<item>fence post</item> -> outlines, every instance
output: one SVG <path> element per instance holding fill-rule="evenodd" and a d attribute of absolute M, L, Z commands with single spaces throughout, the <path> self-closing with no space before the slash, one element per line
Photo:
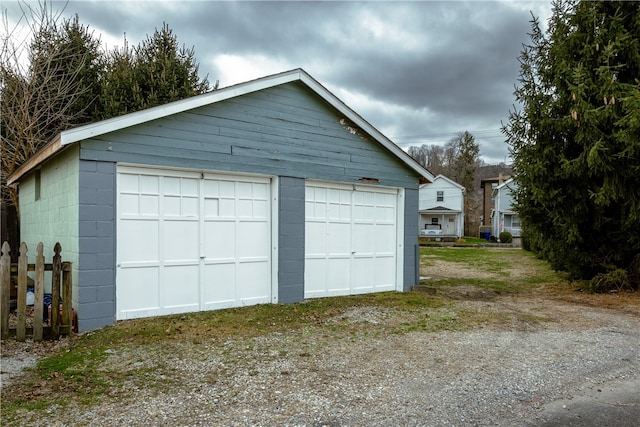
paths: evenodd
<path fill-rule="evenodd" d="M 52 295 L 51 314 L 50 318 L 51 324 L 51 333 L 53 339 L 58 339 L 60 334 L 60 318 L 59 314 L 60 308 L 60 290 L 61 268 L 61 246 L 59 242 L 57 242 L 54 247 L 54 254 L 52 266 L 53 267 L 52 278 Z"/>
<path fill-rule="evenodd" d="M 27 283 L 27 270 L 28 264 L 27 247 L 26 243 L 22 242 L 19 249 L 18 266 L 18 284 L 17 307 L 17 318 L 16 339 L 19 341 L 25 341 L 26 337 L 26 305 Z"/>
<path fill-rule="evenodd" d="M 10 285 L 10 272 L 11 268 L 10 249 L 9 243 L 5 241 L 2 245 L 1 249 L 0 264 L 0 322 L 1 336 L 3 340 L 9 337 L 9 313 Z"/>
<path fill-rule="evenodd" d="M 63 262 L 62 265 L 62 324 L 68 326 L 67 334 L 71 336 L 73 327 L 72 310 L 72 288 L 71 290 L 72 282 L 72 270 L 70 262 Z"/>
<path fill-rule="evenodd" d="M 43 324 L 44 290 L 44 266 L 43 243 L 41 242 L 37 245 L 36 266 L 35 264 L 36 278 L 34 288 L 34 292 L 35 296 L 34 300 L 33 325 L 33 337 L 34 341 L 41 341 L 43 338 Z"/>

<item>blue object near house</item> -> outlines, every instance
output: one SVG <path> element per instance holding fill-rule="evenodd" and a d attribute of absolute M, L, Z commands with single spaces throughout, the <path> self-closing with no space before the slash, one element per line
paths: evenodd
<path fill-rule="evenodd" d="M 431 174 L 303 70 L 297 69 L 176 102 L 64 131 L 7 179 L 20 186 L 21 237 L 28 245 L 62 243 L 64 259 L 73 262 L 73 303 L 81 330 L 94 329 L 124 319 L 216 309 L 262 303 L 291 303 L 314 297 L 409 289 L 417 282 L 419 264 L 417 242 L 419 185 L 434 180 Z"/>

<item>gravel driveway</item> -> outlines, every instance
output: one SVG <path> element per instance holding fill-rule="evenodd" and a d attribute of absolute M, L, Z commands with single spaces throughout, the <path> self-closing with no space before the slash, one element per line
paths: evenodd
<path fill-rule="evenodd" d="M 147 369 L 154 382 L 166 380 L 166 387 L 146 387 L 133 381 L 121 390 L 115 390 L 90 407 L 72 404 L 62 411 L 55 407 L 21 414 L 22 425 L 155 426 L 475 426 L 549 425 L 554 416 L 573 410 L 571 404 L 583 398 L 607 408 L 640 415 L 640 401 L 624 401 L 625 396 L 611 394 L 617 390 L 640 390 L 640 313 L 636 307 L 623 310 L 590 307 L 564 301 L 502 296 L 494 298 L 457 299 L 455 309 L 476 310 L 496 315 L 515 314 L 511 323 L 483 327 L 470 331 L 413 332 L 398 334 L 376 334 L 376 327 L 397 319 L 392 308 L 357 307 L 337 316 L 334 322 L 366 325 L 364 333 L 334 334 L 331 322 L 301 330 L 223 342 L 181 343 L 170 351 L 138 349 L 127 351 L 110 351 L 104 369 L 133 370 Z M 3 369 L 30 354 L 20 350 L 16 344 L 3 343 Z M 2 393 L 11 393 L 9 374 L 3 376 Z M 625 425 L 622 419 L 612 425 Z M 619 400 L 608 401 L 610 395 Z"/>

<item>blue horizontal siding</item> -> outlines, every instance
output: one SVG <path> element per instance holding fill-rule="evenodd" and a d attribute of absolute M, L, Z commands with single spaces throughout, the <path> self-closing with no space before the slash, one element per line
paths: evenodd
<path fill-rule="evenodd" d="M 354 134 L 341 120 L 345 119 L 336 110 L 301 83 L 296 82 L 267 89 L 97 137 L 81 143 L 81 158 L 88 160 L 122 162 L 221 171 L 255 173 L 356 183 L 360 177 L 375 177 L 384 185 L 417 188 L 418 175 L 369 136 L 360 131 Z"/>

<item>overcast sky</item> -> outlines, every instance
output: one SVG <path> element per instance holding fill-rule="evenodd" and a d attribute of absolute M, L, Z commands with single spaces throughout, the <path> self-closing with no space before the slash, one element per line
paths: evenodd
<path fill-rule="evenodd" d="M 279 2 L 216 1 L 73 1 L 67 2 L 50 2 L 54 11 L 62 11 L 68 17 L 78 14 L 81 23 L 89 26 L 109 49 L 122 45 L 124 36 L 133 47 L 166 22 L 176 35 L 180 44 L 189 48 L 194 47 L 201 74 L 222 87 L 300 67 L 306 71 L 375 127 L 404 149 L 411 145 L 445 143 L 459 132 L 470 131 L 479 143 L 481 157 L 488 163 L 509 162 L 507 145 L 499 130 L 502 122 L 506 122 L 515 101 L 513 94 L 519 71 L 518 56 L 524 43 L 529 42 L 531 12 L 545 23 L 551 12 L 551 1 L 492 1 L 334 2 L 285 1 Z M 18 0 L 1 0 L 11 26 L 21 16 Z"/>

